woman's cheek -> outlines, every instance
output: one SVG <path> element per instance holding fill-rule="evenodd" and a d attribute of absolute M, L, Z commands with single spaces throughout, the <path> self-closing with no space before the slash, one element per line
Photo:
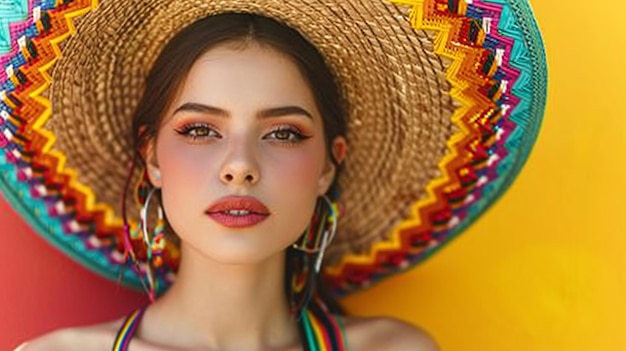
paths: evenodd
<path fill-rule="evenodd" d="M 210 156 L 199 147 L 194 145 L 195 149 L 187 145 L 180 145 L 180 143 L 166 142 L 162 144 L 159 156 L 159 165 L 161 170 L 164 190 L 181 194 L 197 194 L 202 185 L 209 180 L 207 167 L 210 167 L 211 163 Z"/>
<path fill-rule="evenodd" d="M 314 187 L 317 183 L 323 164 L 323 149 L 318 151 L 316 145 L 311 145 L 308 147 L 303 147 L 297 150 L 279 150 L 280 154 L 274 158 L 277 164 L 272 168 L 281 175 L 282 182 L 287 182 L 295 186 L 306 189 L 308 187 Z"/>

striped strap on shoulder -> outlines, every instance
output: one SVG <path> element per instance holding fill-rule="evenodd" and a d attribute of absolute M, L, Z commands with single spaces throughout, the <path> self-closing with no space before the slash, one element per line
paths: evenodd
<path fill-rule="evenodd" d="M 303 310 L 301 318 L 303 323 L 307 341 L 307 350 L 314 351 L 346 351 L 346 342 L 343 330 L 336 319 L 327 311 L 316 303 L 312 303 L 309 310 Z"/>
<path fill-rule="evenodd" d="M 135 332 L 140 322 L 144 312 L 144 308 L 136 310 L 127 317 L 119 330 L 112 350 L 115 351 L 126 351 Z"/>

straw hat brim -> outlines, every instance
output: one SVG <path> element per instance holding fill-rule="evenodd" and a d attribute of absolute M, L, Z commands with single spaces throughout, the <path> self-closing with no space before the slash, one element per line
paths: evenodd
<path fill-rule="evenodd" d="M 106 0 L 95 6 L 95 2 L 77 1 L 48 13 L 52 26 L 48 33 L 31 40 L 41 61 L 11 65 L 12 71 L 3 78 L 5 122 L 0 128 L 19 125 L 3 147 L 9 157 L 0 160 L 21 172 L 18 179 L 3 178 L 3 193 L 44 235 L 85 264 L 113 278 L 123 261 L 120 198 L 132 152 L 129 123 L 143 91 L 145 77 L 163 46 L 182 28 L 203 17 L 224 12 L 249 12 L 275 18 L 298 30 L 319 49 L 336 75 L 348 110 L 348 141 L 350 149 L 340 183 L 346 215 L 339 222 L 338 235 L 326 255 L 326 278 L 336 294 L 353 291 L 411 266 L 429 256 L 470 224 L 506 189 L 521 167 L 534 141 L 543 110 L 545 94 L 545 60 L 538 32 L 526 1 L 510 0 L 501 6 L 487 1 L 462 2 L 418 1 L 411 7 L 387 1 L 327 0 L 274 1 L 224 0 L 220 1 Z M 131 220 L 136 223 L 139 205 L 135 198 L 129 198 Z M 175 268 L 178 257 L 174 247 L 169 254 L 169 267 Z M 18 190 L 24 183 L 30 184 L 31 199 Z M 42 73 L 52 66 L 48 91 Z M 25 45 L 18 50 L 24 58 L 30 53 Z M 76 29 L 66 20 L 76 16 Z M 64 233 L 67 238 L 59 239 L 57 224 Z M 63 37 L 62 50 L 54 50 Z M 128 276 L 129 284 L 136 284 L 135 278 Z"/>

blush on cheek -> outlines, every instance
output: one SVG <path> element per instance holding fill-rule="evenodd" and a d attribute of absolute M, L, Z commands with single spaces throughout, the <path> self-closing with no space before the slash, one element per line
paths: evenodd
<path fill-rule="evenodd" d="M 207 188 L 207 184 L 210 180 L 208 175 L 218 171 L 209 169 L 212 167 L 215 168 L 210 156 L 202 147 L 186 145 L 181 142 L 177 142 L 174 137 L 164 137 L 160 142 L 157 152 L 159 167 L 161 171 L 162 179 L 163 192 L 168 194 L 167 200 L 172 202 L 166 205 L 171 208 L 183 208 L 188 207 L 196 201 L 205 202 L 208 199 L 201 199 L 203 189 Z"/>
<path fill-rule="evenodd" d="M 316 147 L 301 150 L 301 152 L 295 152 L 279 162 L 277 166 L 277 171 L 285 185 L 288 183 L 295 187 L 293 190 L 300 192 L 316 191 L 319 178 L 321 175 L 324 164 L 324 159 L 323 148 Z"/>
<path fill-rule="evenodd" d="M 302 162 L 294 163 L 288 168 L 284 169 L 282 173 L 284 176 L 284 178 L 291 179 L 298 183 L 303 187 L 310 187 L 315 184 L 316 184 L 319 177 L 320 170 L 318 165 L 314 162 L 308 161 L 310 162 Z"/>
<path fill-rule="evenodd" d="M 182 183 L 189 183 L 193 180 L 199 180 L 203 177 L 206 177 L 206 168 L 211 166 L 214 163 L 211 156 L 216 154 L 215 150 L 208 151 L 206 146 L 194 145 L 189 144 L 177 136 L 169 135 L 163 137 L 159 142 L 157 151 L 159 166 L 164 179 L 169 178 L 168 183 L 172 186 L 185 185 L 180 183 L 181 178 L 186 181 Z"/>

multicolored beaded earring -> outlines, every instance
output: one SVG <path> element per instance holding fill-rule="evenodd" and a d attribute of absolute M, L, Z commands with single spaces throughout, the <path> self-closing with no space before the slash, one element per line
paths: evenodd
<path fill-rule="evenodd" d="M 156 191 L 161 190 L 158 188 L 152 188 L 149 192 L 140 213 L 140 221 L 139 234 L 143 239 L 146 249 L 147 262 L 146 269 L 146 273 L 148 280 L 148 288 L 149 286 L 148 296 L 152 302 L 155 298 L 155 292 L 158 288 L 158 281 L 156 278 L 156 271 L 163 266 L 163 259 L 162 255 L 164 251 L 166 242 L 165 236 L 165 225 L 162 207 L 159 205 L 157 209 L 157 222 L 151 234 L 147 223 L 149 205 L 152 197 Z"/>
<path fill-rule="evenodd" d="M 315 210 L 310 224 L 300 240 L 292 245 L 293 250 L 288 250 L 288 261 L 287 263 L 288 275 L 291 279 L 289 289 L 292 313 L 296 316 L 300 316 L 300 312 L 307 306 L 312 297 L 315 290 L 315 281 L 321 269 L 324 254 L 326 249 L 333 239 L 335 235 L 337 226 L 337 220 L 340 212 L 337 204 L 332 201 L 325 195 L 318 198 Z"/>
<path fill-rule="evenodd" d="M 129 166 L 129 172 L 122 196 L 121 203 L 124 225 L 124 261 L 129 263 L 139 280 L 150 301 L 154 302 L 156 298 L 156 292 L 160 289 L 158 276 L 163 276 L 165 271 L 164 254 L 166 250 L 165 222 L 163 209 L 159 203 L 157 210 L 157 220 L 151 235 L 148 226 L 148 213 L 152 197 L 160 188 L 153 187 L 149 179 L 147 167 L 143 170 L 143 174 L 140 180 L 135 186 L 134 192 L 137 200 L 142 204 L 138 225 L 130 224 L 126 215 L 126 199 L 131 186 L 131 178 L 137 162 L 137 158 L 133 158 Z M 145 262 L 138 257 L 132 243 L 139 240 L 143 241 L 146 258 Z M 119 277 L 120 281 L 124 275 L 122 267 Z M 160 174 L 156 172 L 154 176 L 160 179 Z"/>

